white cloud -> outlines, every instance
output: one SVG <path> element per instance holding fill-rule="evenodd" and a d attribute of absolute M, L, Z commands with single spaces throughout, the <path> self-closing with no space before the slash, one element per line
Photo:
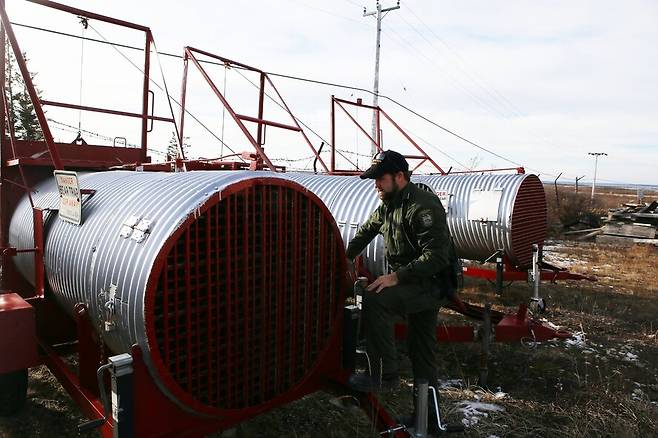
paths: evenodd
<path fill-rule="evenodd" d="M 609 180 L 657 184 L 655 168 L 658 156 L 658 46 L 658 4 L 653 1 L 470 1 L 460 2 L 408 0 L 385 18 L 382 52 L 381 91 L 467 137 L 546 175 L 562 173 L 570 178 L 593 172 L 587 151 L 600 150 L 610 153 L 600 164 L 600 177 Z M 361 16 L 360 2 L 349 0 L 327 2 L 299 0 L 241 2 L 215 1 L 78 1 L 66 3 L 151 27 L 160 50 L 180 53 L 187 44 L 268 70 L 372 88 L 375 21 Z M 140 73 L 109 49 L 86 43 L 83 103 L 139 112 Z M 39 72 L 38 82 L 46 97 L 78 102 L 79 43 L 20 29 L 16 30 L 31 59 L 30 67 Z M 329 96 L 334 93 L 342 97 L 372 99 L 367 94 L 273 78 L 293 110 L 325 138 L 329 139 Z M 476 149 L 382 100 L 381 104 L 402 125 L 463 163 L 480 154 L 483 165 L 510 166 L 505 162 Z M 46 26 L 77 34 L 81 31 L 75 17 L 52 13 L 39 6 L 9 1 L 8 7 L 12 20 Z M 190 109 L 217 132 L 221 129 L 221 106 L 198 76 L 189 84 Z M 131 121 L 84 116 L 83 121 L 98 131 L 114 135 L 128 135 L 137 143 L 137 125 Z M 242 111 L 255 113 L 253 89 L 234 73 L 229 74 L 228 95 Z M 268 130 L 269 150 L 273 156 L 308 156 L 302 142 Z M 219 152 L 218 142 L 190 121 L 186 128 L 201 156 Z M 170 92 L 178 97 L 182 62 L 163 58 Z M 139 35 L 92 22 L 110 40 L 141 45 Z M 158 124 L 150 144 L 164 149 L 172 127 Z M 354 128 L 341 123 L 340 144 L 347 148 L 357 146 Z M 77 113 L 50 108 L 49 116 L 77 124 Z M 234 144 L 247 148 L 238 131 L 227 122 L 225 136 Z M 160 115 L 168 115 L 168 108 L 160 91 L 155 104 Z M 428 147 L 428 151 L 446 168 L 456 164 Z M 223 70 L 216 67 L 209 69 L 219 85 L 223 81 Z M 363 137 L 358 143 L 360 152 L 367 152 L 367 143 Z M 384 137 L 392 142 L 397 138 L 389 128 Z M 141 54 L 122 50 L 138 62 Z M 156 63 L 152 75 L 160 81 Z M 282 113 L 271 116 L 285 122 Z M 320 140 L 309 134 L 316 146 Z"/>

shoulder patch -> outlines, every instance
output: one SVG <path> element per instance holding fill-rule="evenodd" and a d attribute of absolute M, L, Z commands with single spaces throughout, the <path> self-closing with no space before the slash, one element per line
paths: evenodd
<path fill-rule="evenodd" d="M 433 226 L 434 220 L 432 212 L 430 209 L 425 209 L 420 211 L 419 210 L 418 217 L 419 224 L 425 228 L 429 228 Z"/>

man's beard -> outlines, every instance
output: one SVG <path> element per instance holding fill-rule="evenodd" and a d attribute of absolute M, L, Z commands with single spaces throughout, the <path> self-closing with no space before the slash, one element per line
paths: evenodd
<path fill-rule="evenodd" d="M 395 181 L 393 181 L 393 186 L 391 191 L 390 192 L 380 191 L 379 194 L 380 198 L 385 202 L 389 202 L 393 200 L 397 194 L 399 190 L 399 187 Z"/>

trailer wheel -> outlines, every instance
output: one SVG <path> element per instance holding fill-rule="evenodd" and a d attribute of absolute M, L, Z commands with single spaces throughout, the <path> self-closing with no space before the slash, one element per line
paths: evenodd
<path fill-rule="evenodd" d="M 0 416 L 8 416 L 17 413 L 24 405 L 27 398 L 28 374 L 28 370 L 24 369 L 8 373 L 0 374 Z"/>

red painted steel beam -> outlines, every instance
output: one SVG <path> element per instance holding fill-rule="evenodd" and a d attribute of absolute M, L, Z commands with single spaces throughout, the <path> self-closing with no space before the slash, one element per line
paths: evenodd
<path fill-rule="evenodd" d="M 378 150 L 381 150 L 381 148 L 377 141 L 370 136 L 356 119 L 342 106 L 340 100 L 336 99 L 339 108 L 343 110 L 343 111 L 348 117 L 367 138 L 375 145 Z"/>
<path fill-rule="evenodd" d="M 553 282 L 560 280 L 580 280 L 597 281 L 594 277 L 584 275 L 570 272 L 565 270 L 561 271 L 545 270 L 540 270 L 540 276 L 541 280 Z M 465 276 L 485 279 L 493 281 L 496 279 L 496 270 L 469 266 L 462 269 Z M 508 270 L 503 271 L 503 281 L 528 281 L 528 274 L 526 271 Z"/>
<path fill-rule="evenodd" d="M 109 23 L 142 31 L 148 32 L 149 28 L 145 26 L 114 18 L 102 15 L 88 11 L 76 8 L 56 2 L 44 0 L 27 0 L 28 2 L 41 5 L 54 9 L 95 20 Z"/>
<path fill-rule="evenodd" d="M 45 290 L 45 277 L 44 254 L 44 232 L 43 211 L 39 208 L 34 207 L 33 210 L 33 234 L 35 252 L 34 250 L 34 264 L 35 282 L 36 298 L 44 298 Z"/>
<path fill-rule="evenodd" d="M 412 171 L 414 172 L 424 164 L 427 160 L 426 158 L 423 158 L 414 168 Z"/>
<path fill-rule="evenodd" d="M 204 77 L 211 88 L 234 119 L 247 138 L 254 147 L 270 169 L 276 172 L 276 166 L 273 165 L 265 153 L 261 146 L 264 137 L 262 130 L 262 125 L 268 125 L 280 128 L 292 130 L 300 132 L 309 147 L 323 168 L 325 172 L 329 172 L 329 169 L 321 158 L 319 153 L 312 144 L 299 124 L 297 120 L 274 84 L 266 73 L 259 69 L 188 45 L 185 49 L 185 60 L 191 59 Z M 251 71 L 259 73 L 260 77 L 258 116 L 257 118 L 236 114 L 228 102 L 201 66 L 200 62 L 195 57 L 194 52 L 202 55 L 222 62 L 227 65 L 233 65 Z M 265 93 L 264 91 L 265 81 L 267 81 L 278 96 L 283 107 L 294 121 L 295 127 L 281 123 L 268 121 L 263 119 L 263 106 Z M 257 138 L 254 138 L 241 121 L 245 120 L 254 122 L 258 124 Z M 185 88 L 185 84 L 187 79 L 185 70 L 184 75 L 182 91 L 184 98 Z"/>
<path fill-rule="evenodd" d="M 333 111 L 333 104 L 336 103 L 367 138 L 375 145 L 378 150 L 382 150 L 381 144 L 380 127 L 381 126 L 380 117 L 383 114 L 386 119 L 423 155 L 405 155 L 406 158 L 423 160 L 414 169 L 418 169 L 425 161 L 429 161 L 441 174 L 447 174 L 405 131 L 382 109 L 378 106 L 367 105 L 359 101 L 354 102 L 338 98 L 332 96 L 332 113 Z M 343 104 L 366 108 L 376 111 L 377 139 L 373 139 L 342 105 Z M 332 134 L 335 129 L 335 123 L 332 115 Z"/>
<path fill-rule="evenodd" d="M 338 98 L 334 98 L 335 101 L 341 103 L 347 104 L 353 106 L 357 106 L 366 108 L 374 110 L 378 110 L 381 108 L 370 105 L 346 100 Z"/>
<path fill-rule="evenodd" d="M 259 97 L 258 108 L 258 114 L 257 118 L 262 120 L 264 115 L 264 108 L 265 86 L 265 73 L 260 73 Z M 258 123 L 257 140 L 258 144 L 263 145 L 264 143 L 264 137 L 263 126 L 259 121 Z"/>
<path fill-rule="evenodd" d="M 114 115 L 138 118 L 143 118 L 142 114 L 123 111 L 106 109 L 97 107 L 86 106 L 46 100 L 41 100 L 42 105 L 52 106 L 73 109 L 110 114 Z M 175 119 L 164 117 L 147 115 L 145 119 L 150 120 L 168 122 L 172 123 Z"/>
<path fill-rule="evenodd" d="M 180 114 L 179 121 L 180 119 L 179 140 L 179 145 L 183 145 L 184 135 L 185 106 L 186 99 L 186 95 L 188 71 L 188 67 L 189 61 L 188 56 L 186 51 L 184 58 L 184 66 L 181 85 L 180 110 Z"/>
<path fill-rule="evenodd" d="M 320 156 L 319 152 L 315 148 L 299 124 L 297 118 L 293 114 L 291 110 L 276 87 L 267 74 L 265 74 L 265 78 L 277 95 L 281 102 L 281 103 L 292 119 L 296 126 L 300 129 L 300 133 L 315 156 L 318 161 L 321 165 L 325 172 L 328 172 L 329 170 L 324 161 Z"/>
<path fill-rule="evenodd" d="M 235 114 L 239 119 L 256 123 L 260 125 L 267 125 L 288 130 L 299 132 L 301 131 L 301 128 L 277 122 L 267 120 L 260 118 L 239 114 Z"/>
<path fill-rule="evenodd" d="M 468 266 L 463 268 L 463 273 L 465 276 L 485 279 L 494 281 L 496 277 L 496 270 L 482 268 L 476 267 Z M 503 273 L 503 279 L 509 281 L 527 281 L 528 277 L 528 273 L 524 271 L 513 271 L 505 270 Z"/>
<path fill-rule="evenodd" d="M 2 81 L 1 85 L 2 89 L 2 118 L 2 137 L 3 141 L 0 143 L 0 147 L 4 143 L 5 131 L 5 123 L 4 115 L 10 113 L 7 95 L 7 91 L 5 87 L 4 74 L 4 68 L 2 73 Z M 18 166 L 18 170 L 22 181 L 22 185 L 28 197 L 31 206 L 34 207 L 34 202 L 32 196 L 32 191 L 29 187 L 22 166 Z M 14 160 L 16 157 L 16 137 L 13 123 L 7 123 L 9 138 L 9 142 Z M 2 47 L 3 50 L 2 59 L 5 60 L 5 55 L 4 50 L 5 46 L 4 41 L 4 31 L 1 38 L 3 42 Z M 4 238 L 2 244 L 5 245 Z M 5 6 L 2 3 L 0 7 Z"/>
<path fill-rule="evenodd" d="M 147 153 L 148 129 L 148 109 L 150 73 L 150 51 L 152 39 L 152 35 L 150 29 L 147 28 L 145 37 L 144 70 L 142 100 L 142 112 L 141 135 L 142 161 L 146 157 Z"/>
<path fill-rule="evenodd" d="M 437 170 L 443 174 L 446 173 L 415 141 L 392 119 L 385 111 L 380 108 L 377 108 L 391 124 L 409 141 L 428 161 L 434 165 Z"/>
<path fill-rule="evenodd" d="M 63 169 L 63 165 L 60 157 L 55 145 L 53 137 L 51 132 L 37 93 L 35 88 L 29 71 L 11 24 L 4 7 L 0 7 L 0 17 L 2 21 L 2 25 L 6 33 L 9 40 L 24 81 L 25 86 L 27 90 L 34 108 L 42 132 L 55 169 Z"/>
<path fill-rule="evenodd" d="M 185 48 L 191 52 L 195 52 L 203 55 L 220 61 L 224 63 L 241 67 L 248 70 L 260 73 L 265 73 L 261 70 L 256 68 L 218 55 L 199 49 L 189 46 Z"/>
<path fill-rule="evenodd" d="M 466 171 L 450 172 L 451 175 L 458 174 L 465 174 L 484 173 L 488 172 L 507 171 L 515 171 L 519 174 L 521 174 L 525 173 L 525 169 L 522 167 L 512 167 L 508 168 L 504 168 L 482 169 L 472 170 Z"/>
<path fill-rule="evenodd" d="M 331 106 L 330 115 L 331 127 L 330 125 L 331 131 L 331 145 L 330 166 L 330 170 L 332 174 L 336 172 L 335 155 L 336 150 L 335 139 L 335 97 L 333 94 L 331 97 Z"/>
<path fill-rule="evenodd" d="M 77 376 L 49 345 L 40 341 L 40 347 L 45 353 L 42 359 L 59 382 L 69 394 L 73 400 L 79 407 L 88 419 L 99 419 L 104 417 L 104 408 L 101 401 L 92 393 L 81 385 Z M 111 436 L 112 427 L 110 419 L 101 426 L 101 430 L 104 436 Z"/>
<path fill-rule="evenodd" d="M 267 156 L 262 148 L 253 137 L 246 127 L 238 117 L 236 113 L 201 65 L 194 55 L 193 50 L 203 54 L 207 54 L 207 52 L 203 52 L 186 46 L 185 50 L 186 54 L 192 61 L 204 78 L 215 94 L 220 100 L 239 127 L 252 145 L 258 152 L 273 173 L 278 171 Z"/>

